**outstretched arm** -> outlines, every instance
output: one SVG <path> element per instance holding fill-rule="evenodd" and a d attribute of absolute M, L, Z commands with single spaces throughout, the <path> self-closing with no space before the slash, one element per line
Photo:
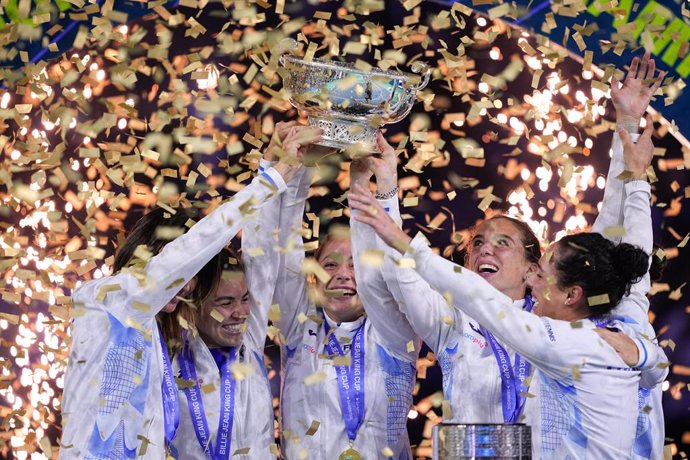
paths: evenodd
<path fill-rule="evenodd" d="M 602 234 L 615 243 L 620 242 L 621 235 L 618 230 L 623 224 L 623 205 L 625 198 L 624 182 L 625 162 L 623 156 L 623 144 L 619 134 L 620 130 L 625 130 L 633 136 L 633 140 L 637 142 L 640 121 L 648 107 L 651 99 L 663 80 L 665 73 L 661 72 L 655 79 L 655 63 L 647 52 L 640 63 L 640 58 L 634 58 L 630 66 L 630 70 L 622 84 L 614 77 L 611 83 L 611 98 L 616 111 L 616 123 L 617 127 L 612 139 L 612 155 L 609 168 L 602 207 L 593 226 L 592 231 Z"/>
<path fill-rule="evenodd" d="M 384 347 L 396 357 L 415 364 L 421 343 L 404 314 L 400 310 L 398 304 L 389 289 L 382 274 L 386 251 L 390 250 L 369 226 L 357 221 L 354 217 L 356 211 L 352 210 L 350 221 L 353 258 L 358 292 L 368 317 Z M 379 132 L 378 142 L 383 154 L 381 158 L 370 158 L 353 161 L 350 168 L 350 183 L 352 188 L 355 184 L 368 188 L 372 170 L 376 175 L 379 194 L 393 194 L 389 198 L 379 200 L 383 208 L 391 215 L 399 219 L 397 191 L 397 160 L 394 150 L 385 140 L 384 136 Z"/>

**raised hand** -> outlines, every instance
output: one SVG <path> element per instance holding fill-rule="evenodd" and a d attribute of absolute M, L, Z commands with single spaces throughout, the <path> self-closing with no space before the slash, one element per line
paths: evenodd
<path fill-rule="evenodd" d="M 633 143 L 630 134 L 622 126 L 619 130 L 624 149 L 623 153 L 626 171 L 632 175 L 631 179 L 642 179 L 646 178 L 646 170 L 651 164 L 654 152 L 654 146 L 652 140 L 653 124 L 650 114 L 646 119 L 646 127 L 636 143 Z"/>
<path fill-rule="evenodd" d="M 268 161 L 274 161 L 278 160 L 277 151 L 283 144 L 284 140 L 292 127 L 300 126 L 296 120 L 287 122 L 278 122 L 275 126 L 274 131 L 267 147 L 264 153 L 264 159 Z"/>
<path fill-rule="evenodd" d="M 650 103 L 652 97 L 660 86 L 667 72 L 659 72 L 655 78 L 655 61 L 650 58 L 650 53 L 645 53 L 641 61 L 637 56 L 632 61 L 629 72 L 622 84 L 613 76 L 611 86 L 611 96 L 616 112 L 617 125 L 624 127 L 630 131 L 636 133 L 641 119 Z"/>
<path fill-rule="evenodd" d="M 313 128 L 296 124 L 288 129 L 280 145 L 276 146 L 271 153 L 280 159 L 275 167 L 277 171 L 281 174 L 286 182 L 291 179 L 302 165 L 305 154 L 312 144 L 320 141 L 322 137 L 322 130 L 317 128 Z"/>
<path fill-rule="evenodd" d="M 351 167 L 351 182 L 353 186 L 357 183 L 364 186 L 368 183 L 372 174 L 376 176 L 377 189 L 378 193 L 384 194 L 393 190 L 397 185 L 397 158 L 394 149 L 386 140 L 380 131 L 377 137 L 377 145 L 382 154 L 361 157 L 353 161 Z"/>
<path fill-rule="evenodd" d="M 403 232 L 393 220 L 385 211 L 381 205 L 374 197 L 369 190 L 359 184 L 354 184 L 354 191 L 348 195 L 350 207 L 355 211 L 354 218 L 358 221 L 370 225 L 385 243 L 403 253 L 407 251 L 411 238 Z"/>

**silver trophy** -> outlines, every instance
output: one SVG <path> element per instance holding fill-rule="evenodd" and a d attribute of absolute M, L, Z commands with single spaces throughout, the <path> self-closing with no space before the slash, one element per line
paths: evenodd
<path fill-rule="evenodd" d="M 433 460 L 493 459 L 532 459 L 531 444 L 531 428 L 524 424 L 443 424 L 436 425 L 433 429 Z"/>
<path fill-rule="evenodd" d="M 323 140 L 320 145 L 339 149 L 343 149 L 360 142 L 364 150 L 377 151 L 376 144 L 377 131 L 383 125 L 397 122 L 404 118 L 411 110 L 416 98 L 416 92 L 426 86 L 430 77 L 430 70 L 427 65 L 421 62 L 415 62 L 412 66 L 412 71 L 420 75 L 406 74 L 374 68 L 367 71 L 359 70 L 350 64 L 317 59 L 309 61 L 284 53 L 280 58 L 280 64 L 285 70 L 282 74 L 284 87 L 289 95 L 289 102 L 298 109 L 308 113 L 308 125 L 323 129 Z M 298 45 L 294 40 L 290 40 L 293 49 Z"/>

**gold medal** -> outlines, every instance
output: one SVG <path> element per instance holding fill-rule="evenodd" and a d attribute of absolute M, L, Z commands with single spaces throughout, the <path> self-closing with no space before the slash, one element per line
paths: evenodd
<path fill-rule="evenodd" d="M 359 452 L 354 449 L 350 447 L 340 454 L 339 459 L 340 460 L 362 460 L 362 457 Z"/>

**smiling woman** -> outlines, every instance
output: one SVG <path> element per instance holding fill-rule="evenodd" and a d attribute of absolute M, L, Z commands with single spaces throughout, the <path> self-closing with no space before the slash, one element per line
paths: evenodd
<path fill-rule="evenodd" d="M 330 233 L 324 238 L 315 254 L 315 258 L 328 275 L 330 279 L 324 284 L 317 276 L 315 284 L 315 297 L 322 304 L 327 315 L 337 323 L 355 321 L 363 314 L 364 310 L 361 300 L 357 294 L 357 287 L 349 233 L 338 232 Z"/>

